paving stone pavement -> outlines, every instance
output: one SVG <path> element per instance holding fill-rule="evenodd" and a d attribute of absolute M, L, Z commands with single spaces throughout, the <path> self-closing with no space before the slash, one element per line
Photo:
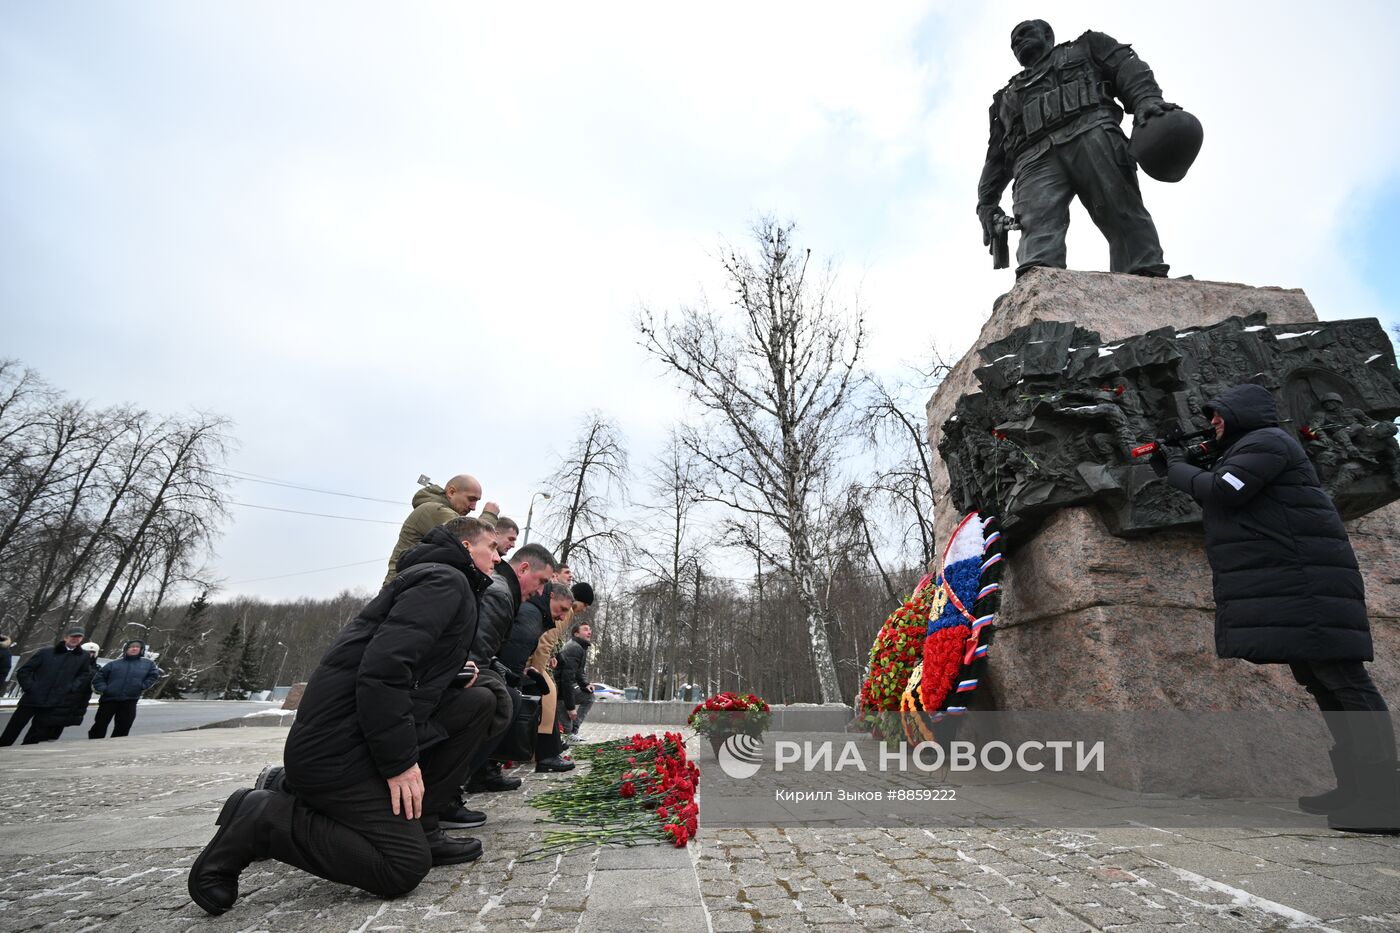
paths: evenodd
<path fill-rule="evenodd" d="M 687 851 L 664 847 L 598 849 L 535 862 L 519 860 L 539 839 L 538 814 L 524 802 L 529 792 L 570 778 L 526 775 L 526 792 L 469 797 L 491 820 L 477 831 L 487 853 L 477 864 L 435 869 L 414 893 L 385 902 L 273 862 L 257 862 L 242 876 L 240 903 L 221 918 L 208 918 L 187 899 L 184 878 L 194 857 L 212 834 L 214 815 L 225 796 L 279 757 L 285 729 L 214 730 L 0 750 L 0 930 L 209 931 L 539 930 L 544 931 L 758 931 L 883 929 L 1017 931 L 1285 930 L 1400 930 L 1400 840 L 1304 831 L 1133 828 L 1096 830 L 848 828 L 705 828 Z M 595 740 L 656 728 L 598 724 L 588 729 Z"/>

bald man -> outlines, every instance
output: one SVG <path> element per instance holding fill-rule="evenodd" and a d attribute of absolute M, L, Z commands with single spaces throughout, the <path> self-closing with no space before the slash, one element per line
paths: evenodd
<path fill-rule="evenodd" d="M 473 511 L 482 496 L 482 486 L 476 478 L 467 474 L 459 474 L 448 481 L 445 488 L 428 484 L 417 491 L 412 500 L 413 510 L 404 522 L 388 563 L 388 571 L 381 585 L 386 585 L 396 576 L 399 556 L 421 542 L 428 531 L 461 515 L 467 515 Z M 501 508 L 494 502 L 489 501 L 484 504 L 478 520 L 489 529 L 494 529 Z"/>

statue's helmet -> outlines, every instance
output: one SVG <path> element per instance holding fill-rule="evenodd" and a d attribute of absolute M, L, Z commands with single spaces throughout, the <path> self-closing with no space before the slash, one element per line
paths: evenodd
<path fill-rule="evenodd" d="M 1132 154 L 1142 169 L 1154 179 L 1165 182 L 1176 182 L 1183 179 L 1199 153 L 1203 140 L 1203 129 L 1199 119 L 1183 109 L 1174 109 L 1153 117 L 1134 128 L 1130 146 Z"/>
<path fill-rule="evenodd" d="M 1324 406 L 1329 402 L 1334 402 L 1341 405 L 1344 401 L 1342 396 L 1338 393 L 1332 392 L 1328 392 L 1320 395 L 1320 401 Z"/>

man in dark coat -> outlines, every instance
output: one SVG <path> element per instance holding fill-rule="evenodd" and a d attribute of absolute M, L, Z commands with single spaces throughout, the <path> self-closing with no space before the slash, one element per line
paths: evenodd
<path fill-rule="evenodd" d="M 480 622 L 469 656 L 483 669 L 483 676 L 497 692 L 498 702 L 513 708 L 513 698 L 519 681 L 497 657 L 500 650 L 506 645 L 523 601 L 540 594 L 557 569 L 557 561 L 548 549 L 538 544 L 526 544 L 498 566 L 490 587 L 482 594 Z M 469 793 L 513 791 L 521 786 L 521 780 L 502 774 L 500 763 L 487 760 L 492 747 L 485 747 L 479 751 L 471 766 L 471 779 L 466 789 Z M 469 811 L 479 816 L 479 811 Z"/>
<path fill-rule="evenodd" d="M 216 821 L 220 829 L 192 866 L 187 886 L 194 902 L 213 915 L 234 905 L 240 872 L 256 858 L 271 857 L 329 880 L 349 884 L 384 898 L 413 891 L 432 866 L 478 859 L 482 849 L 478 840 L 449 838 L 438 825 L 436 815 L 463 780 L 467 761 L 498 727 L 494 693 L 475 685 L 476 670 L 465 663 L 477 628 L 478 597 L 491 582 L 487 574 L 499 559 L 490 531 L 475 518 L 460 517 L 427 532 L 421 544 L 403 553 L 396 576 L 338 635 L 309 680 L 284 750 L 285 778 L 273 789 L 240 789 L 229 798 Z"/>
<path fill-rule="evenodd" d="M 1179 448 L 1168 455 L 1167 479 L 1202 505 L 1206 554 L 1213 571 L 1213 590 L 1217 607 L 1215 639 L 1218 656 L 1260 663 L 1287 663 L 1297 681 L 1316 699 L 1336 743 L 1331 753 L 1339 789 L 1299 801 L 1310 812 L 1327 812 L 1332 828 L 1376 832 L 1400 832 L 1400 786 L 1393 729 L 1386 704 L 1362 663 L 1373 658 L 1362 578 L 1342 520 L 1299 442 L 1279 425 L 1277 407 L 1269 390 L 1247 383 L 1227 390 L 1204 406 L 1224 453 L 1211 470 L 1188 464 Z"/>
<path fill-rule="evenodd" d="M 588 651 L 591 645 L 591 626 L 586 622 L 578 621 L 572 625 L 571 638 L 560 650 L 559 661 L 560 717 L 562 726 L 567 734 L 576 735 L 593 703 L 592 689 L 587 679 L 586 663 Z"/>
<path fill-rule="evenodd" d="M 561 583 L 549 583 L 548 594 L 541 593 L 523 602 L 505 645 L 500 649 L 497 656 L 513 677 L 524 681 L 531 657 L 537 654 L 542 639 L 572 612 L 573 599 L 570 587 Z M 537 731 L 534 745 L 536 772 L 565 772 L 574 769 L 574 763 L 562 757 L 563 750 L 556 731 L 551 727 L 546 731 Z M 547 694 L 541 700 L 541 720 L 547 715 L 552 726 L 557 706 L 557 697 L 546 704 Z M 558 689 L 545 671 L 539 671 L 538 683 L 541 689 L 555 695 Z"/>
<path fill-rule="evenodd" d="M 124 737 L 128 735 L 137 713 L 137 705 L 142 693 L 154 685 L 162 673 L 154 662 L 144 656 L 146 644 L 139 640 L 131 640 L 125 643 L 121 657 L 98 669 L 93 680 L 93 687 L 100 696 L 95 721 L 88 734 L 90 739 L 101 739 L 106 737 L 108 726 L 115 717 L 115 726 L 112 732 L 112 737 Z"/>
<path fill-rule="evenodd" d="M 63 638 L 52 647 L 38 650 L 16 671 L 16 679 L 24 692 L 0 739 L 0 746 L 11 746 L 26 725 L 34 720 L 22 744 L 56 740 L 70 720 L 80 695 L 85 709 L 94 667 L 92 660 L 81 647 L 86 632 L 79 626 L 66 628 Z"/>

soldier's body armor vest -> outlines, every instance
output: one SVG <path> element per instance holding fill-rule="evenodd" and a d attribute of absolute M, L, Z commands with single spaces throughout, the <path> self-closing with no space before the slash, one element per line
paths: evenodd
<path fill-rule="evenodd" d="M 1082 38 L 1055 46 L 1045 59 L 1026 72 L 1013 78 L 1001 92 L 999 117 L 1005 132 L 1005 152 L 1013 160 L 1021 153 L 1088 114 L 1100 111 L 1105 122 L 1119 123 L 1124 115 L 1114 100 L 1112 87 L 1105 81 L 1090 54 L 1087 44 Z"/>

